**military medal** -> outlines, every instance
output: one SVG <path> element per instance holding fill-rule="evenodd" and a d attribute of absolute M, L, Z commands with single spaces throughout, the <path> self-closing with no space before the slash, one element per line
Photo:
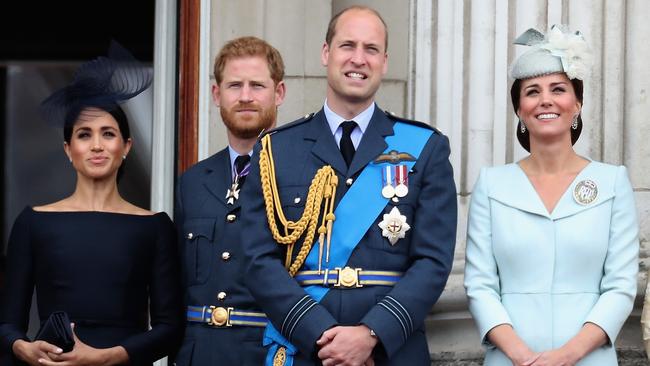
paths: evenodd
<path fill-rule="evenodd" d="M 382 230 L 382 236 L 386 237 L 389 241 L 391 245 L 395 245 L 398 240 L 405 237 L 406 231 L 410 230 L 410 225 L 406 221 L 406 216 L 401 214 L 397 207 L 393 207 L 389 214 L 383 214 L 383 219 L 378 225 Z"/>
<path fill-rule="evenodd" d="M 389 165 L 383 167 L 382 172 L 382 181 L 383 187 L 381 193 L 384 198 L 391 199 L 395 194 L 395 189 L 393 185 L 393 167 Z"/>
<path fill-rule="evenodd" d="M 573 193 L 574 200 L 581 205 L 587 205 L 591 203 L 596 199 L 598 194 L 598 190 L 597 186 L 595 182 L 591 180 L 583 180 L 578 183 L 575 187 Z"/>
<path fill-rule="evenodd" d="M 396 168 L 396 180 L 395 195 L 400 198 L 405 197 L 408 193 L 408 169 L 406 165 L 398 165 Z"/>
<path fill-rule="evenodd" d="M 239 194 L 241 186 L 243 183 L 243 179 L 249 174 L 251 167 L 250 162 L 247 162 L 241 169 L 241 171 L 237 171 L 237 167 L 233 165 L 233 178 L 234 176 L 233 182 L 231 186 L 227 191 L 226 198 L 228 205 L 233 205 L 235 201 L 239 199 Z"/>
<path fill-rule="evenodd" d="M 239 190 L 240 192 L 239 186 L 237 181 L 235 181 L 227 191 L 226 197 L 227 203 L 227 204 L 232 205 L 234 204 L 235 200 L 239 200 Z"/>

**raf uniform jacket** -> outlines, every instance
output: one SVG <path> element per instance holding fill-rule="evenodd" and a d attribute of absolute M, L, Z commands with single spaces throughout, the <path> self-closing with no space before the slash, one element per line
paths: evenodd
<path fill-rule="evenodd" d="M 559 348 L 578 333 L 586 321 L 598 325 L 607 335 L 609 343 L 591 352 L 576 365 L 583 366 L 617 365 L 616 351 L 613 345 L 622 326 L 632 309 L 637 290 L 638 250 L 638 228 L 632 188 L 624 168 L 592 161 L 577 176 L 549 214 L 527 177 L 518 164 L 483 169 L 473 191 L 469 213 L 465 276 L 470 311 L 474 317 L 487 350 L 484 364 L 488 366 L 511 365 L 511 361 L 488 341 L 487 332 L 499 324 L 509 324 L 535 353 Z M 587 200 L 574 193 L 588 181 L 592 181 L 598 192 L 591 190 Z"/>
<path fill-rule="evenodd" d="M 457 213 L 455 188 L 452 170 L 448 157 L 450 152 L 447 138 L 435 131 L 426 143 L 418 160 L 409 174 L 409 194 L 397 202 L 390 201 L 368 229 L 348 260 L 347 266 L 368 270 L 397 271 L 405 273 L 395 286 L 369 286 L 352 289 L 331 288 L 319 304 L 311 299 L 283 266 L 286 248 L 276 243 L 268 227 L 259 174 L 259 155 L 256 150 L 251 174 L 244 190 L 244 221 L 249 230 L 243 240 L 246 262 L 246 284 L 274 325 L 298 350 L 294 366 L 318 364 L 316 340 L 328 329 L 338 325 L 357 325 L 362 323 L 374 330 L 380 341 L 373 354 L 377 365 L 430 365 L 423 320 L 443 290 L 451 268 L 455 243 Z M 376 107 L 348 170 L 322 110 L 312 116 L 277 129 L 271 136 L 277 183 L 283 210 L 288 220 L 296 220 L 302 215 L 309 185 L 317 170 L 325 165 L 331 165 L 339 178 L 336 199 L 336 205 L 348 189 L 346 181 L 357 176 L 363 168 L 386 150 L 385 136 L 393 135 L 394 118 Z M 405 237 L 392 246 L 377 224 L 396 206 L 411 227 Z M 294 258 L 302 242 L 301 238 L 294 248 Z M 404 120 L 430 129 L 428 125 Z M 379 175 L 376 184 L 383 184 Z"/>
<path fill-rule="evenodd" d="M 186 305 L 232 307 L 238 310 L 260 311 L 243 282 L 243 258 L 240 240 L 240 234 L 244 227 L 241 221 L 241 197 L 232 205 L 228 205 L 225 198 L 232 181 L 232 172 L 228 148 L 196 164 L 180 177 L 177 188 L 175 214 L 180 236 L 179 243 L 183 260 L 183 271 Z M 262 365 L 266 352 L 261 344 L 264 328 L 244 326 L 218 328 L 205 324 L 188 322 L 183 344 L 176 359 L 177 366 L 194 365 Z"/>

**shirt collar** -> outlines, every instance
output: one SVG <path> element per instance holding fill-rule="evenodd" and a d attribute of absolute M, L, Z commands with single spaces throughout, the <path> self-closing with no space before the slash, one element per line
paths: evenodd
<path fill-rule="evenodd" d="M 327 98 L 324 104 L 324 111 L 326 118 L 328 124 L 333 135 L 341 123 L 345 121 L 352 120 L 356 122 L 360 129 L 362 134 L 364 133 L 367 128 L 369 124 L 375 109 L 375 104 L 374 102 L 367 108 L 356 116 L 350 119 L 346 119 L 340 116 L 330 109 L 327 103 Z"/>
<path fill-rule="evenodd" d="M 234 170 L 235 159 L 240 155 L 237 151 L 235 151 L 229 144 L 228 149 L 229 153 L 230 163 L 231 172 L 235 171 Z M 252 157 L 253 152 L 252 149 L 249 153 L 248 151 L 248 155 Z"/>

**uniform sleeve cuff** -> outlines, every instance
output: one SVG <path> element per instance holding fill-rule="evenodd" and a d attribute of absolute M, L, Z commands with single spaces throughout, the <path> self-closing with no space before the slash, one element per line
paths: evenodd
<path fill-rule="evenodd" d="M 287 339 L 304 354 L 309 355 L 315 352 L 316 342 L 326 330 L 338 325 L 336 321 L 328 311 L 309 296 L 307 294 L 294 305 L 285 318 L 280 329 L 283 336 Z"/>
<path fill-rule="evenodd" d="M 388 357 L 392 357 L 403 345 L 413 331 L 413 323 L 406 309 L 396 300 L 390 296 L 386 296 L 369 311 L 360 322 L 366 325 L 375 332 Z"/>

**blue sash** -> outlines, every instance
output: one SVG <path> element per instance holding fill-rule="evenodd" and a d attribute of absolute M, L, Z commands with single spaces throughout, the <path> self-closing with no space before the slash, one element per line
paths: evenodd
<path fill-rule="evenodd" d="M 385 163 L 380 164 L 370 163 L 364 169 L 336 207 L 335 212 L 336 219 L 333 224 L 329 264 L 323 260 L 323 265 L 330 269 L 343 268 L 348 261 L 351 254 L 361 239 L 388 203 L 388 199 L 381 195 L 382 169 Z M 388 153 L 393 150 L 409 153 L 417 159 L 433 131 L 413 125 L 400 122 L 395 122 L 394 127 L 394 135 L 384 138 L 388 146 L 383 153 Z M 274 355 L 280 346 L 286 347 L 286 360 L 284 365 L 293 366 L 293 356 L 298 350 L 275 329 L 269 321 L 266 329 L 263 342 L 264 346 L 270 346 L 267 356 L 265 366 L 273 366 Z M 318 303 L 329 291 L 328 287 L 313 285 L 303 288 Z M 318 270 L 318 250 L 315 244 L 306 259 L 303 268 L 307 270 Z M 399 163 L 407 166 L 409 171 L 417 161 L 404 161 Z M 355 225 L 348 225 L 353 221 Z"/>

